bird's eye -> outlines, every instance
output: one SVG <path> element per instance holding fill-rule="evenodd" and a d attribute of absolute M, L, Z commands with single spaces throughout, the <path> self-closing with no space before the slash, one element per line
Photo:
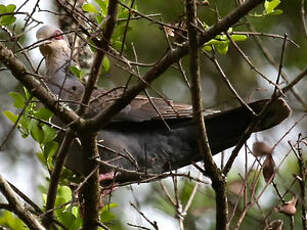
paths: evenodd
<path fill-rule="evenodd" d="M 62 40 L 63 38 L 62 32 L 58 30 L 56 30 L 53 35 L 54 39 L 58 40 Z"/>

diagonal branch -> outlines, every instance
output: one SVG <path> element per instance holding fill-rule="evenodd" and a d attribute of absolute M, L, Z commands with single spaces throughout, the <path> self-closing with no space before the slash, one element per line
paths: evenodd
<path fill-rule="evenodd" d="M 5 179 L 0 175 L 0 190 L 7 200 L 8 200 L 10 207 L 12 207 L 13 211 L 31 230 L 45 230 L 45 229 L 32 214 L 30 214 L 29 210 L 26 210 L 23 206 L 23 205 L 17 197 L 16 197 L 14 192 Z"/>

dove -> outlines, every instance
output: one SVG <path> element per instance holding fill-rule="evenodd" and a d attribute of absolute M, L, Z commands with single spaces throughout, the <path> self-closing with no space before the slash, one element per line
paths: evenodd
<path fill-rule="evenodd" d="M 198 136 L 195 122 L 193 120 L 192 105 L 177 103 L 173 101 L 154 97 L 148 98 L 140 95 L 135 98 L 123 109 L 102 129 L 98 131 L 97 135 L 101 166 L 100 171 L 103 175 L 107 175 L 111 172 L 115 172 L 113 180 L 118 182 L 137 181 L 150 175 L 156 175 L 181 168 L 203 159 L 198 147 Z M 45 25 L 38 30 L 36 35 L 38 40 L 41 41 L 39 48 L 45 59 L 46 66 L 45 81 L 50 90 L 59 97 L 60 101 L 66 104 L 74 110 L 78 109 L 85 87 L 69 70 L 69 65 L 74 65 L 71 56 L 71 49 L 67 38 L 60 29 L 52 25 Z M 243 106 L 225 111 L 213 111 L 203 112 L 210 146 L 213 155 L 233 146 L 238 142 L 243 133 L 255 116 L 246 107 Z M 119 88 L 109 90 L 98 88 L 93 91 L 91 100 L 83 119 L 92 118 L 116 100 L 120 99 L 124 93 L 123 89 Z M 257 132 L 271 128 L 279 124 L 289 116 L 291 110 L 283 98 L 278 98 L 268 109 L 266 115 L 254 131 Z M 68 156 L 65 166 L 79 174 L 84 175 L 84 160 L 83 156 L 84 152 L 81 142 L 76 137 L 68 150 Z M 249 103 L 250 107 L 258 114 L 270 99 Z"/>

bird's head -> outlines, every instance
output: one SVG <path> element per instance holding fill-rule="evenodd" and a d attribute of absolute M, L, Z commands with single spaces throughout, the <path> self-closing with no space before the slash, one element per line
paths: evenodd
<path fill-rule="evenodd" d="M 45 25 L 38 30 L 36 34 L 37 39 L 40 41 L 40 47 L 39 47 L 42 54 L 46 59 L 58 56 L 69 57 L 70 55 L 70 46 L 67 38 L 60 29 L 54 26 L 49 25 Z"/>

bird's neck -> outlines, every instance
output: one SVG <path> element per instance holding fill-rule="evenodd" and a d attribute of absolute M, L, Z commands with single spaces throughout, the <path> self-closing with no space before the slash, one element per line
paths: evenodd
<path fill-rule="evenodd" d="M 49 55 L 45 55 L 46 71 L 45 79 L 48 86 L 51 91 L 56 94 L 60 94 L 59 93 L 63 87 L 66 88 L 72 84 L 79 86 L 80 84 L 78 80 L 75 76 L 73 76 L 69 70 L 69 66 L 74 65 L 74 61 L 72 59 L 71 61 L 70 49 L 63 52 L 63 50 L 57 50 L 60 52 L 51 52 L 47 54 Z"/>
<path fill-rule="evenodd" d="M 53 78 L 59 75 L 58 73 L 61 72 L 66 69 L 66 67 L 70 65 L 70 56 L 68 52 L 59 52 L 55 53 L 51 53 L 48 55 L 46 55 L 46 61 L 45 59 L 46 65 L 46 74 L 47 78 Z"/>

